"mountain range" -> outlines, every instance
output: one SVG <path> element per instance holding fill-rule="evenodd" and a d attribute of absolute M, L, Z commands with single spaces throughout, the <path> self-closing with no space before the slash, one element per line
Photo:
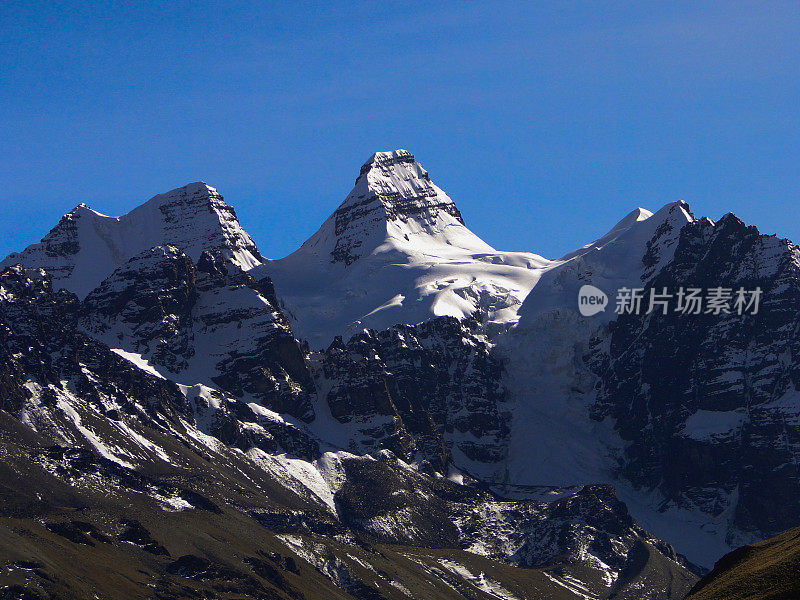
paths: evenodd
<path fill-rule="evenodd" d="M 156 196 L 122 217 L 108 217 L 80 203 L 40 241 L 0 262 L 0 546 L 7 569 L 0 579 L 3 598 L 568 598 L 683 598 L 702 575 L 732 548 L 766 539 L 798 525 L 800 436 L 800 250 L 788 240 L 764 234 L 730 214 L 716 221 L 696 217 L 683 201 L 656 210 L 634 209 L 602 237 L 560 258 L 495 250 L 470 230 L 458 208 L 409 151 L 378 152 L 364 164 L 348 197 L 298 250 L 281 260 L 266 259 L 217 190 L 199 182 Z M 644 299 L 688 289 L 759 290 L 758 311 L 618 311 L 611 307 L 619 290 L 638 290 Z M 582 316 L 577 299 L 585 285 L 607 293 L 609 306 L 593 316 Z"/>

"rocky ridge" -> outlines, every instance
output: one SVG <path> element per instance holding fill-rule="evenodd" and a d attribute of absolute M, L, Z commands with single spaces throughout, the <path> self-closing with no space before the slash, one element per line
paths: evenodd
<path fill-rule="evenodd" d="M 762 537 L 793 525 L 798 398 L 794 354 L 800 261 L 796 246 L 726 216 L 717 223 L 694 217 L 685 203 L 670 204 L 654 214 L 638 208 L 599 240 L 557 260 L 493 250 L 467 229 L 460 212 L 407 151 L 378 153 L 365 164 L 351 194 L 301 250 L 280 261 L 265 260 L 216 191 L 198 183 L 158 196 L 123 217 L 106 217 L 79 205 L 42 242 L 6 259 L 0 282 L 0 321 L 5 365 L 0 377 L 7 498 L 20 497 L 5 516 L 43 540 L 57 536 L 79 546 L 88 540 L 122 558 L 131 544 L 158 558 L 141 569 L 162 578 L 164 598 L 190 581 L 195 593 L 226 594 L 224 580 L 257 598 L 315 592 L 295 589 L 289 565 L 308 565 L 344 597 L 407 597 L 422 590 L 445 597 L 525 597 L 542 592 L 558 597 L 680 597 L 694 579 L 690 566 L 652 530 L 706 566 L 733 544 Z M 610 309 L 590 319 L 577 314 L 576 291 L 588 282 L 613 294 L 619 287 L 761 287 L 765 297 L 759 315 L 617 315 Z M 211 521 L 190 515 L 218 515 L 231 530 L 247 531 L 246 561 L 197 542 L 188 529 L 162 540 L 154 534 L 161 514 L 179 514 L 205 529 Z M 47 577 L 70 571 L 64 564 L 43 571 L 31 593 L 52 593 Z M 249 531 L 253 522 L 267 532 L 279 560 L 257 554 L 264 537 Z M 785 498 L 780 504 L 764 501 L 764 489 Z M 86 519 L 62 511 L 63 505 L 89 512 Z M 125 505 L 137 506 L 136 516 L 121 516 Z M 102 489 L 114 491 L 105 503 L 97 498 Z M 29 488 L 18 477 L 33 472 Z"/>
<path fill-rule="evenodd" d="M 614 588 L 630 594 L 644 578 L 668 578 L 672 591 L 688 589 L 695 579 L 672 549 L 638 527 L 610 489 L 586 487 L 545 500 L 503 500 L 474 482 L 448 480 L 431 468 L 427 473 L 386 450 L 362 455 L 325 451 L 301 424 L 293 424 L 255 403 L 248 404 L 219 389 L 175 383 L 149 365 L 141 365 L 85 333 L 81 325 L 93 311 L 109 306 L 90 294 L 82 303 L 72 292 L 54 290 L 48 274 L 16 266 L 0 274 L 0 329 L 3 345 L 3 405 L 0 415 L 0 493 L 6 500 L 0 513 L 4 560 L 3 592 L 28 597 L 85 597 L 89 588 L 119 597 L 140 597 L 148 587 L 165 599 L 192 596 L 223 597 L 232 592 L 255 598 L 296 598 L 337 597 L 369 598 L 448 597 L 486 598 L 487 586 L 513 598 L 552 592 L 566 598 L 580 597 L 576 590 Z M 129 263 L 165 274 L 187 274 L 191 261 L 172 247 Z M 192 297 L 183 286 L 164 285 L 165 301 Z M 164 332 L 150 320 L 142 320 L 143 333 Z M 522 566 L 529 574 L 504 571 L 503 564 Z M 153 344 L 160 337 L 145 335 L 137 342 Z M 461 328 L 453 321 L 430 327 Z M 633 559 L 641 547 L 649 559 Z M 154 360 L 173 355 L 155 350 Z M 498 545 L 497 532 L 509 532 Z M 125 316 L 149 313 L 122 310 Z M 111 571 L 97 570 L 98 561 Z"/>

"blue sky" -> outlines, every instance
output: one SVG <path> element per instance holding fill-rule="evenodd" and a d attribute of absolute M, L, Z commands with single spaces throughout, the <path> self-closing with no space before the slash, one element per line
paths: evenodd
<path fill-rule="evenodd" d="M 800 239 L 800 2 L 673 2 L 443 3 L 379 2 L 350 3 L 0 2 L 0 170 L 5 218 L 0 248 L 2 256 L 40 239 L 61 215 L 82 201 L 106 214 L 122 214 L 156 194 L 200 179 L 220 189 L 266 256 L 278 258 L 297 248 L 346 197 L 362 163 L 375 151 L 403 147 L 411 150 L 461 209 L 469 226 L 494 247 L 558 256 L 599 236 L 637 205 L 653 209 L 678 198 L 688 201 L 696 213 L 716 218 L 731 210 L 763 231 Z"/>

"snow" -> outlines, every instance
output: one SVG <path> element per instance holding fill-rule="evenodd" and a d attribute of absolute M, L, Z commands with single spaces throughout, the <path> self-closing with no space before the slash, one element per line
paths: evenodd
<path fill-rule="evenodd" d="M 191 503 L 178 496 L 168 496 L 153 490 L 148 490 L 147 494 L 149 498 L 153 499 L 159 502 L 163 505 L 164 509 L 170 512 L 178 512 L 195 508 Z"/>
<path fill-rule="evenodd" d="M 660 267 L 671 260 L 682 227 L 694 219 L 684 202 L 677 202 L 666 205 L 654 214 L 639 208 L 621 220 L 608 234 L 552 263 L 534 287 L 519 310 L 520 328 L 548 311 L 565 308 L 577 309 L 578 290 L 585 285 L 593 285 L 609 295 L 609 308 L 591 318 L 593 326 L 608 323 L 616 317 L 613 309 L 616 293 L 621 287 L 636 288 L 643 287 L 647 275 L 653 276 Z M 657 263 L 648 269 L 642 261 L 648 249 L 648 244 L 663 225 L 671 228 L 667 234 L 660 236 L 658 246 L 660 250 Z"/>
<path fill-rule="evenodd" d="M 120 421 L 118 422 L 114 422 L 115 427 L 131 439 L 144 450 L 154 453 L 159 459 L 170 464 L 174 464 L 164 449 L 157 444 L 149 440 L 135 431 L 125 422 Z"/>
<path fill-rule="evenodd" d="M 165 377 L 153 366 L 139 354 L 118 348 L 110 348 L 110 350 L 133 364 L 144 371 L 161 379 L 165 379 Z"/>
<path fill-rule="evenodd" d="M 598 250 L 609 244 L 628 231 L 638 223 L 646 220 L 653 216 L 652 212 L 639 206 L 632 211 L 614 226 L 610 231 L 600 238 L 586 245 L 563 256 L 560 260 L 565 261 L 577 256 L 580 256 L 594 250 Z"/>
<path fill-rule="evenodd" d="M 187 435 L 204 446 L 215 451 L 220 451 L 224 446 L 218 439 L 208 434 L 212 429 L 217 413 L 222 407 L 223 403 L 227 398 L 225 394 L 215 389 L 202 384 L 196 384 L 191 386 L 175 383 L 190 403 L 193 409 L 195 424 L 183 423 Z"/>
<path fill-rule="evenodd" d="M 346 477 L 344 468 L 342 465 L 342 458 L 353 458 L 356 456 L 343 451 L 341 452 L 327 452 L 314 462 L 315 467 L 325 481 L 331 494 L 338 492 L 345 482 Z"/>
<path fill-rule="evenodd" d="M 247 451 L 247 456 L 266 471 L 274 475 L 288 487 L 297 491 L 306 490 L 312 493 L 320 503 L 324 504 L 333 515 L 337 514 L 334 498 L 334 492 L 322 474 L 313 463 L 283 455 L 270 455 L 257 448 L 253 448 Z"/>
<path fill-rule="evenodd" d="M 573 594 L 578 598 L 582 600 L 596 600 L 599 598 L 589 590 L 580 582 L 574 578 L 558 577 L 550 573 L 545 571 L 544 574 L 550 581 L 567 590 Z"/>
<path fill-rule="evenodd" d="M 281 454 L 271 455 L 257 448 L 252 448 L 246 453 L 249 458 L 264 470 L 272 474 L 289 488 L 299 492 L 309 492 L 334 515 L 338 515 L 334 497 L 336 493 L 344 483 L 345 473 L 341 465 L 342 458 L 355 456 L 345 452 L 327 452 L 315 461 L 311 462 Z"/>
<path fill-rule="evenodd" d="M 636 489 L 624 480 L 614 482 L 617 495 L 627 506 L 631 514 L 640 526 L 652 534 L 673 545 L 678 552 L 684 555 L 694 564 L 710 569 L 718 559 L 736 547 L 757 541 L 756 539 L 744 539 L 738 540 L 728 539 L 732 512 L 736 505 L 735 494 L 728 499 L 727 509 L 718 515 L 713 516 L 689 504 L 678 506 L 674 503 L 666 503 L 662 494 L 655 490 Z"/>
<path fill-rule="evenodd" d="M 718 437 L 726 437 L 740 430 L 747 420 L 747 412 L 744 408 L 731 411 L 721 411 L 699 410 L 694 413 L 687 419 L 683 428 L 680 433 L 685 437 L 699 441 L 710 441 Z"/>
<path fill-rule="evenodd" d="M 187 436 L 203 446 L 215 452 L 220 453 L 224 452 L 228 448 L 217 438 L 207 434 L 187 421 L 182 419 L 181 424 L 186 433 Z"/>
<path fill-rule="evenodd" d="M 587 318 L 578 313 L 577 292 L 582 285 L 591 284 L 605 291 L 613 301 L 613 293 L 622 286 L 639 287 L 672 257 L 681 228 L 694 219 L 681 202 L 667 205 L 653 215 L 641 208 L 628 215 L 606 235 L 552 263 L 543 273 L 519 310 L 519 323 L 496 340 L 496 348 L 506 363 L 506 385 L 511 398 L 513 416 L 504 484 L 524 486 L 573 486 L 590 483 L 612 483 L 634 517 L 643 527 L 670 543 L 696 564 L 708 567 L 731 547 L 726 543 L 729 515 L 713 517 L 691 505 L 665 507 L 662 494 L 649 490 L 637 490 L 617 475 L 618 459 L 624 447 L 610 419 L 600 422 L 588 418 L 595 399 L 595 376 L 588 371 L 583 360 L 591 338 L 615 317 L 612 309 Z M 688 419 L 683 435 L 697 439 L 730 432 L 743 422 L 741 413 L 724 414 L 699 411 Z M 658 264 L 648 269 L 642 261 L 649 240 L 666 229 L 658 240 Z"/>
<path fill-rule="evenodd" d="M 548 312 L 532 322 L 522 323 L 498 341 L 497 350 L 502 353 L 506 367 L 506 386 L 511 396 L 512 423 L 507 462 L 508 483 L 520 485 L 566 486 L 613 481 L 614 457 L 621 445 L 612 423 L 590 420 L 589 415 L 594 398 L 593 393 L 594 376 L 587 370 L 580 359 L 587 347 L 579 342 L 588 339 L 591 333 L 590 320 L 579 315 L 576 311 L 565 309 Z"/>
<path fill-rule="evenodd" d="M 447 479 L 450 481 L 459 485 L 464 485 L 464 476 L 462 472 L 453 465 L 449 465 L 448 470 Z"/>
<path fill-rule="evenodd" d="M 439 564 L 452 573 L 464 579 L 491 597 L 501 600 L 518 600 L 518 597 L 514 595 L 503 587 L 498 583 L 489 578 L 482 572 L 475 576 L 471 571 L 461 564 L 445 559 L 439 559 Z"/>
<path fill-rule="evenodd" d="M 467 228 L 450 198 L 431 181 L 426 171 L 404 150 L 376 154 L 364 166 L 353 190 L 341 205 L 297 251 L 280 260 L 269 260 L 253 269 L 254 277 L 271 276 L 282 307 L 291 319 L 295 334 L 315 348 L 324 348 L 339 334 L 346 339 L 366 328 L 383 329 L 399 323 L 415 324 L 437 316 L 467 317 L 479 309 L 486 314 L 490 331 L 502 331 L 526 314 L 532 316 L 557 307 L 575 306 L 579 286 L 589 282 L 613 295 L 621 286 L 641 286 L 642 258 L 658 227 L 667 221 L 678 230 L 693 218 L 683 203 L 671 203 L 654 214 L 642 208 L 634 210 L 599 239 L 553 262 L 533 253 L 496 251 Z M 658 265 L 669 261 L 676 237 L 664 241 Z M 596 320 L 608 322 L 614 311 L 605 311 Z"/>
<path fill-rule="evenodd" d="M 53 431 L 64 443 L 76 443 L 76 435 L 83 438 L 102 456 L 126 468 L 133 469 L 141 460 L 158 460 L 175 465 L 162 447 L 134 429 L 128 422 L 109 419 L 103 414 L 110 409 L 119 409 L 119 405 L 104 398 L 100 398 L 101 406 L 96 406 L 77 395 L 72 381 L 62 381 L 60 385 L 49 385 L 49 391 L 55 393 L 57 400 L 56 405 L 67 421 L 54 420 L 35 399 L 39 398 L 43 390 L 37 385 L 27 386 L 33 393 L 34 401 L 23 407 L 22 421 L 34 430 L 37 422 L 46 423 L 47 429 Z M 84 375 L 91 378 L 91 372 L 84 370 Z"/>
<path fill-rule="evenodd" d="M 587 319 L 577 312 L 577 293 L 581 286 L 591 284 L 607 292 L 613 307 L 613 295 L 620 287 L 639 287 L 673 256 L 680 228 L 694 219 L 683 202 L 669 204 L 654 214 L 641 208 L 632 211 L 604 236 L 554 261 L 533 253 L 496 251 L 468 229 L 453 202 L 406 150 L 376 153 L 364 166 L 352 192 L 300 249 L 283 259 L 263 261 L 253 242 L 214 189 L 200 182 L 159 195 L 122 217 L 109 217 L 80 204 L 41 242 L 3 260 L 1 268 L 16 263 L 50 270 L 55 284 L 83 297 L 123 263 L 156 245 L 173 244 L 196 261 L 204 249 L 217 248 L 258 279 L 270 275 L 297 337 L 308 340 L 315 349 L 327 346 L 336 335 L 351 336 L 367 328 L 382 329 L 398 323 L 418 323 L 442 315 L 464 318 L 479 310 L 486 315 L 492 342 L 505 361 L 513 417 L 506 461 L 500 465 L 477 465 L 453 448 L 456 465 L 447 476 L 460 484 L 465 473 L 519 487 L 519 494 L 560 496 L 553 486 L 576 486 L 589 483 L 613 483 L 636 519 L 646 528 L 670 542 L 693 561 L 707 567 L 729 548 L 726 539 L 730 515 L 725 512 L 714 518 L 694 507 L 667 505 L 657 492 L 634 489 L 616 476 L 617 460 L 623 446 L 610 421 L 597 422 L 588 418 L 594 398 L 594 378 L 580 360 L 594 333 L 614 318 L 613 308 Z M 197 428 L 185 422 L 187 435 L 212 449 L 224 446 L 207 433 L 222 396 L 212 386 L 217 363 L 231 353 L 252 351 L 255 335 L 267 335 L 275 321 L 267 301 L 252 290 L 230 287 L 203 294 L 194 308 L 196 319 L 193 342 L 194 356 L 179 376 L 159 369 L 129 347 L 111 350 L 152 376 L 176 380 L 195 408 Z M 294 489 L 304 490 L 335 515 L 334 497 L 345 477 L 341 462 L 352 440 L 361 438 L 361 429 L 381 424 L 379 420 L 341 424 L 330 414 L 324 382 L 319 382 L 314 422 L 304 428 L 333 450 L 312 463 L 284 455 L 269 455 L 255 448 L 247 453 L 250 459 Z M 681 435 L 702 442 L 737 432 L 748 417 L 741 411 L 699 411 L 688 417 Z M 120 449 L 108 447 L 83 423 L 70 398 L 59 401 L 60 408 L 81 434 L 104 456 L 132 469 Z M 118 431 L 145 450 L 169 462 L 165 451 L 127 427 Z M 797 399 L 782 399 L 769 408 L 797 417 Z M 259 418 L 280 421 L 283 417 L 253 402 L 247 402 Z M 655 235 L 657 262 L 646 267 L 641 260 Z M 76 252 L 48 253 L 49 244 L 75 243 Z M 217 318 L 233 310 L 241 316 L 233 324 Z M 126 345 L 131 339 L 108 339 L 113 345 Z"/>
<path fill-rule="evenodd" d="M 467 317 L 480 308 L 487 311 L 490 321 L 502 324 L 515 321 L 517 309 L 550 261 L 532 253 L 495 251 L 462 223 L 452 200 L 430 180 L 423 168 L 404 149 L 391 153 L 378 153 L 365 165 L 353 191 L 313 236 L 291 255 L 256 267 L 252 274 L 258 278 L 267 275 L 274 281 L 281 304 L 292 320 L 295 334 L 317 348 L 327 347 L 336 335 L 349 337 L 367 328 L 382 329 L 398 323 L 418 323 L 435 316 Z M 334 260 L 334 253 L 345 247 L 356 257 L 350 264 Z M 375 162 L 399 160 L 412 161 L 380 166 Z"/>
<path fill-rule="evenodd" d="M 102 456 L 128 469 L 133 469 L 133 465 L 129 462 L 120 458 L 117 454 L 127 454 L 117 449 L 117 453 L 102 441 L 99 436 L 82 424 L 82 420 L 80 416 L 73 406 L 69 399 L 62 396 L 57 400 L 57 406 L 83 436 L 95 449 Z"/>

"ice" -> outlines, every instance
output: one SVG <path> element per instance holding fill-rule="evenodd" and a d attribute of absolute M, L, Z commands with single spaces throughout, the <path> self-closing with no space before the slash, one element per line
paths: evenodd
<path fill-rule="evenodd" d="M 687 419 L 681 434 L 689 438 L 699 441 L 709 441 L 714 438 L 727 436 L 741 429 L 748 417 L 746 409 L 738 409 L 733 411 L 720 411 L 698 410 Z"/>
<path fill-rule="evenodd" d="M 485 310 L 490 321 L 503 324 L 515 321 L 517 309 L 550 261 L 533 253 L 496 251 L 467 228 L 452 200 L 432 182 L 426 172 L 406 150 L 378 153 L 365 164 L 353 190 L 341 205 L 300 249 L 283 259 L 269 261 L 253 270 L 255 277 L 269 275 L 274 282 L 282 307 L 292 319 L 296 336 L 309 341 L 315 349 L 326 347 L 337 334 L 348 338 L 366 328 L 382 329 L 398 323 L 416 324 L 436 316 L 467 317 L 479 309 Z M 351 253 L 346 262 L 334 259 L 343 247 Z"/>

